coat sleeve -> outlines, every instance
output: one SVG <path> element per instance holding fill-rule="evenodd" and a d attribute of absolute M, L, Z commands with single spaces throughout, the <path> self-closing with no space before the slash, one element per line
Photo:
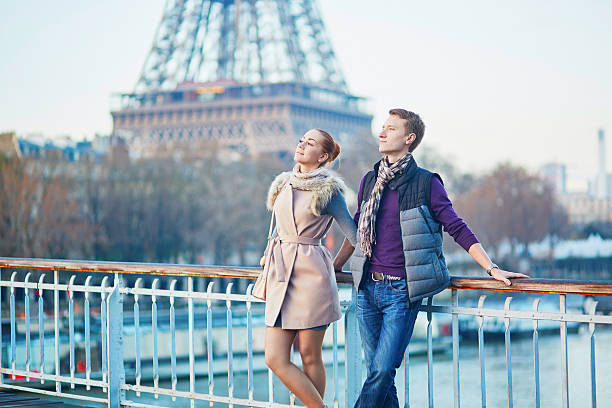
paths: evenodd
<path fill-rule="evenodd" d="M 354 247 L 356 244 L 356 239 L 357 227 L 349 211 L 344 197 L 342 193 L 336 192 L 326 207 L 322 212 L 322 214 L 328 214 L 332 216 L 346 237 Z"/>

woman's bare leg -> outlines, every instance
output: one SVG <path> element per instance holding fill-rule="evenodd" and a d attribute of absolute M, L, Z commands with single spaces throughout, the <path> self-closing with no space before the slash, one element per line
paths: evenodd
<path fill-rule="evenodd" d="M 302 361 L 302 365 L 304 372 L 312 382 L 322 398 L 324 397 L 326 381 L 326 375 L 322 357 L 322 346 L 325 330 L 300 330 L 298 335 L 299 337 L 299 349 Z"/>
<path fill-rule="evenodd" d="M 309 408 L 320 408 L 324 406 L 323 401 L 318 390 L 313 384 L 309 377 L 290 361 L 290 354 L 291 346 L 296 335 L 296 330 L 286 330 L 276 327 L 266 327 L 265 352 L 265 360 L 266 364 L 296 396 L 303 403 Z"/>

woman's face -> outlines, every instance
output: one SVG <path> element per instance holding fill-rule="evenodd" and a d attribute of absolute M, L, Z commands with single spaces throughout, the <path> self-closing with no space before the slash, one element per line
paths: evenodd
<path fill-rule="evenodd" d="M 315 129 L 311 129 L 302 136 L 296 148 L 294 156 L 294 161 L 298 163 L 311 166 L 313 165 L 318 166 L 325 162 L 329 156 L 328 154 L 323 152 L 323 148 L 321 143 L 324 137 Z"/>

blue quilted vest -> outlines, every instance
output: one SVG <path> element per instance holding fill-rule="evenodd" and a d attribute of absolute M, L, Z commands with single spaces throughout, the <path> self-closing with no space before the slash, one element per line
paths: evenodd
<path fill-rule="evenodd" d="M 439 175 L 418 167 L 415 161 L 412 157 L 406 168 L 387 184 L 389 189 L 398 191 L 399 206 L 399 217 L 409 302 L 413 302 L 437 294 L 446 288 L 450 282 L 450 277 L 442 249 L 442 226 L 434 217 L 431 210 L 431 179 Z M 359 241 L 350 260 L 350 266 L 355 286 L 357 289 L 364 275 L 364 267 L 368 259 L 362 252 Z M 358 204 L 362 210 L 369 199 L 375 183 L 380 162 L 377 162 L 372 170 L 364 176 L 362 195 L 362 201 Z M 358 224 L 363 222 L 363 210 Z"/>

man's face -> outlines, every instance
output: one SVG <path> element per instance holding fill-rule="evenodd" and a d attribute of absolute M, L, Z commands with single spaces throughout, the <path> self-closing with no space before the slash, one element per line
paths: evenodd
<path fill-rule="evenodd" d="M 410 134 L 406 131 L 405 120 L 395 115 L 390 115 L 385 122 L 379 134 L 379 152 L 384 154 L 393 156 L 402 155 L 408 152 L 410 143 L 414 140 L 414 134 Z"/>

